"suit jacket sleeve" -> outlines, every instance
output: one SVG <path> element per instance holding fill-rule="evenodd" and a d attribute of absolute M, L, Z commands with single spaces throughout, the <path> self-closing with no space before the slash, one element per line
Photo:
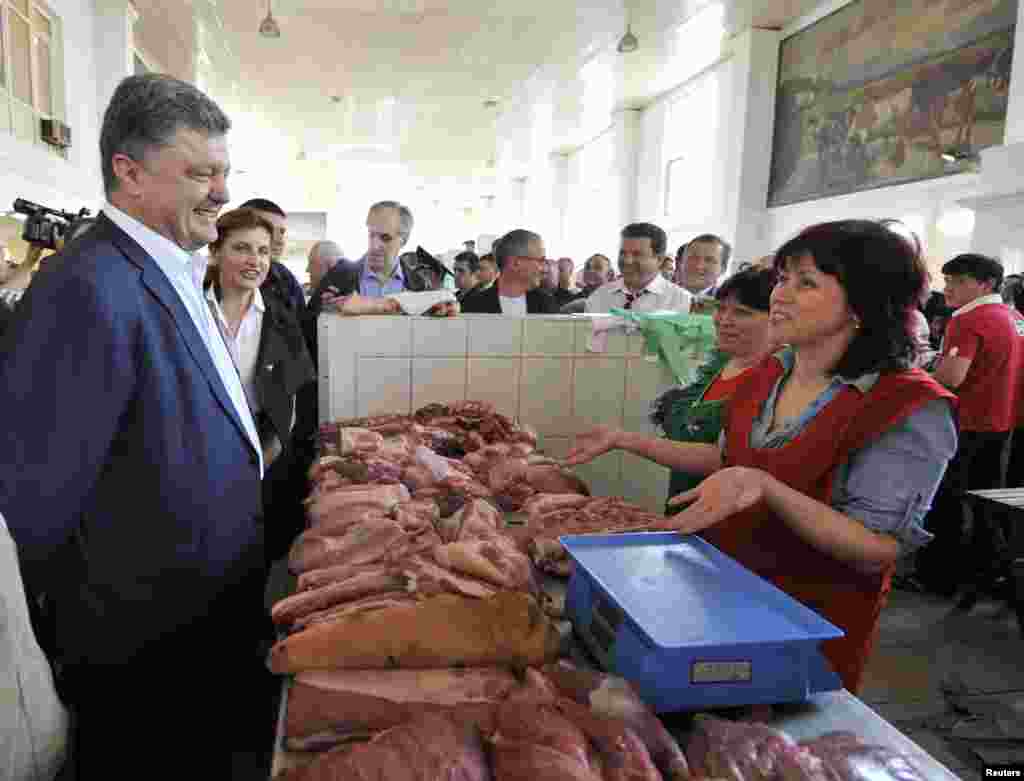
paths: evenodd
<path fill-rule="evenodd" d="M 128 305 L 84 276 L 47 274 L 44 270 L 25 296 L 22 314 L 10 333 L 9 350 L 0 365 L 0 444 L 8 464 L 0 476 L 0 509 L 5 515 L 22 557 L 28 566 L 46 561 L 78 526 L 81 510 L 106 463 L 108 450 L 128 412 L 134 392 L 138 341 L 135 336 L 136 319 L 124 310 Z"/>

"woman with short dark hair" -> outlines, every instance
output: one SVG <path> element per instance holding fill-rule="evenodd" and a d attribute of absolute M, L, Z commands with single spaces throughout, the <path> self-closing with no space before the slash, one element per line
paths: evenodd
<path fill-rule="evenodd" d="M 713 315 L 717 336 L 716 349 L 700 369 L 694 382 L 686 387 L 670 390 L 654 402 L 651 420 L 663 430 L 669 439 L 680 442 L 716 443 L 720 436 L 726 404 L 749 370 L 764 360 L 777 345 L 769 323 L 769 301 L 776 277 L 775 269 L 750 269 L 738 273 L 727 279 L 715 292 L 716 305 Z M 669 498 L 694 488 L 705 476 L 675 469 L 670 477 Z"/>
<path fill-rule="evenodd" d="M 787 346 L 751 371 L 729 401 L 720 445 L 669 442 L 601 427 L 581 436 L 566 462 L 584 463 L 612 449 L 624 449 L 672 468 L 710 475 L 698 487 L 671 500 L 689 506 L 673 520 L 684 533 L 699 532 L 726 553 L 845 630 L 844 638 L 823 642 L 822 650 L 851 692 L 856 692 L 876 635 L 879 614 L 886 600 L 896 560 L 931 539 L 921 526 L 947 464 L 956 450 L 955 397 L 919 369 L 908 368 L 915 354 L 905 315 L 922 289 L 926 272 L 914 246 L 879 221 L 847 220 L 812 226 L 784 245 L 774 256 L 779 279 L 771 295 L 770 319 L 777 339 Z"/>
<path fill-rule="evenodd" d="M 291 442 L 295 418 L 295 400 L 298 389 L 315 379 L 315 372 L 295 315 L 275 296 L 263 296 L 260 289 L 269 274 L 273 225 L 252 209 L 236 209 L 222 215 L 217 222 L 217 239 L 209 245 L 216 270 L 207 289 L 207 302 L 238 370 L 256 425 L 267 468 L 262 483 L 268 558 L 272 561 L 286 551 L 303 526 L 302 502 L 305 492 L 305 481 Z"/>

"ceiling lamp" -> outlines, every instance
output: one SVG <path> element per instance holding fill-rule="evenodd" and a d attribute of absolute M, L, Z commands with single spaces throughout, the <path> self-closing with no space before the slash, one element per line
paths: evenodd
<path fill-rule="evenodd" d="M 281 30 L 277 20 L 273 17 L 270 0 L 268 0 L 268 14 L 261 22 L 258 29 L 260 35 L 266 38 L 276 39 L 281 37 Z"/>
<path fill-rule="evenodd" d="M 619 53 L 630 53 L 636 51 L 639 46 L 639 42 L 636 36 L 631 31 L 631 25 L 627 23 L 627 30 L 618 43 L 616 48 Z"/>

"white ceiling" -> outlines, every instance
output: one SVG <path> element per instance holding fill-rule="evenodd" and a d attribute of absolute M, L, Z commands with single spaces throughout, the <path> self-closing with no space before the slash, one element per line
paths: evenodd
<path fill-rule="evenodd" d="M 277 0 L 272 7 L 284 35 L 277 41 L 260 37 L 256 30 L 268 7 L 259 0 L 134 0 L 140 12 L 140 39 L 170 71 L 181 69 L 179 53 L 184 43 L 199 43 L 209 59 L 205 87 L 227 108 L 248 140 L 235 155 L 236 166 L 292 170 L 297 162 L 325 171 L 337 160 L 356 159 L 398 163 L 420 183 L 443 179 L 487 186 L 543 143 L 560 149 L 578 144 L 608 124 L 608 111 L 619 106 L 640 107 L 685 80 L 706 56 L 713 56 L 721 39 L 751 26 L 780 27 L 812 9 L 820 0 L 726 0 L 712 23 L 721 23 L 704 54 L 680 34 L 680 25 L 708 6 L 707 0 L 616 0 L 349 0 Z M 625 56 L 614 51 L 628 17 L 641 49 Z M 496 109 L 484 108 L 483 101 L 493 97 L 500 101 Z"/>

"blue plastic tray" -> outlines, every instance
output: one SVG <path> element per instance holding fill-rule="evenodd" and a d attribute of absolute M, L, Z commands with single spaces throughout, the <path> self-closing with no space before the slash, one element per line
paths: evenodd
<path fill-rule="evenodd" d="M 634 681 L 645 700 L 660 712 L 806 700 L 813 693 L 841 688 L 841 683 L 819 652 L 820 641 L 843 636 L 838 628 L 700 538 L 672 533 L 636 533 L 630 534 L 568 536 L 559 539 L 576 565 L 568 588 L 566 608 L 577 633 L 606 669 Z"/>

